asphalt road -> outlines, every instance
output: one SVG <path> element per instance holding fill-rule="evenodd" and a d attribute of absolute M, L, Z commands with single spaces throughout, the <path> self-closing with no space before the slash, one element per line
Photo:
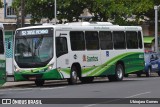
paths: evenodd
<path fill-rule="evenodd" d="M 65 107 L 113 107 L 117 106 L 119 107 L 130 106 L 130 107 L 138 105 L 138 107 L 151 107 L 151 106 L 155 107 L 159 107 L 160 105 L 160 104 L 152 104 L 154 105 L 148 104 L 140 104 L 142 105 L 136 104 L 108 104 L 98 104 L 101 103 L 106 103 L 98 100 L 102 100 L 99 98 L 117 98 L 113 100 L 114 99 L 108 100 L 114 103 L 116 101 L 120 99 L 120 103 L 124 100 L 119 98 L 160 98 L 160 77 L 156 76 L 155 76 L 147 78 L 148 77 L 142 77 L 136 78 L 138 77 L 132 77 L 124 78 L 124 80 L 119 82 L 109 82 L 107 78 L 99 79 L 94 81 L 93 83 L 85 84 L 78 83 L 77 85 L 68 85 L 67 82 L 51 83 L 45 84 L 45 86 L 41 87 L 37 87 L 34 85 L 30 85 L 26 86 L 3 89 L 0 90 L 0 98 L 64 98 L 63 100 L 64 100 L 68 101 L 68 99 L 69 98 L 74 98 L 69 101 L 74 103 L 76 102 L 75 98 L 82 98 L 82 101 L 84 98 L 94 99 L 95 101 L 96 102 L 91 102 L 90 104 L 65 104 L 67 102 L 63 101 L 59 103 L 64 103 L 62 104 L 54 104 L 54 107 L 60 107 L 65 105 Z M 49 105 L 45 105 L 45 106 L 51 106 Z M 98 99 L 95 99 L 93 98 L 97 98 Z M 13 104 L 12 107 L 14 107 Z"/>

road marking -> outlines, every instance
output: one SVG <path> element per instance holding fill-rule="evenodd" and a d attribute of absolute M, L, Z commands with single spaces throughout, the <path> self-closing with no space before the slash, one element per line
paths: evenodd
<path fill-rule="evenodd" d="M 152 93 L 150 92 L 143 92 L 145 93 L 141 93 L 130 96 L 124 98 L 130 98 L 142 95 Z"/>
<path fill-rule="evenodd" d="M 65 87 L 57 87 L 53 88 L 43 88 L 39 90 L 52 90 L 56 89 L 67 88 Z"/>
<path fill-rule="evenodd" d="M 97 105 L 98 104 L 89 104 L 91 105 L 82 106 L 85 107 L 89 107 Z"/>
<path fill-rule="evenodd" d="M 19 88 L 15 89 L 9 89 L 7 90 L 16 91 L 21 91 L 28 90 L 32 90 L 34 88 Z"/>

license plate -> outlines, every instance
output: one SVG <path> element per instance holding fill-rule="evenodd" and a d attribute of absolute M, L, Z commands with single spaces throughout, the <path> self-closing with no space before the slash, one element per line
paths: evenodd
<path fill-rule="evenodd" d="M 29 77 L 29 80 L 36 80 L 36 77 Z"/>

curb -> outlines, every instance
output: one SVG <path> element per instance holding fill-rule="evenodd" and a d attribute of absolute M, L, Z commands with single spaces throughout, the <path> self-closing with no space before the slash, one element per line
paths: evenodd
<path fill-rule="evenodd" d="M 20 81 L 18 82 L 7 82 L 0 87 L 0 89 L 10 88 L 24 86 L 31 85 L 35 85 L 34 81 Z M 55 83 L 66 82 L 66 80 L 48 80 L 50 81 L 45 81 L 45 84 L 51 83 Z"/>

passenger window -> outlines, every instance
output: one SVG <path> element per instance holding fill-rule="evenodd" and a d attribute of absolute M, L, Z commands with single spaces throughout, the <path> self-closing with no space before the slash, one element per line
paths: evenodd
<path fill-rule="evenodd" d="M 112 34 L 112 33 L 108 31 L 100 31 L 99 34 L 100 42 L 100 46 L 102 50 L 111 49 L 113 49 Z"/>
<path fill-rule="evenodd" d="M 115 49 L 126 49 L 125 35 L 126 34 L 122 31 L 114 31 L 113 34 L 114 48 Z"/>
<path fill-rule="evenodd" d="M 126 34 L 127 48 L 130 49 L 138 49 L 138 43 L 137 32 L 133 31 L 127 31 Z"/>
<path fill-rule="evenodd" d="M 59 57 L 60 56 L 68 53 L 67 40 L 65 37 L 56 37 L 56 56 Z"/>
<path fill-rule="evenodd" d="M 87 50 L 99 50 L 99 43 L 98 32 L 96 31 L 86 31 L 85 34 L 86 46 Z"/>
<path fill-rule="evenodd" d="M 70 34 L 71 48 L 73 51 L 84 50 L 85 50 L 85 43 L 84 36 L 84 32 L 80 31 L 71 31 Z"/>
<path fill-rule="evenodd" d="M 138 40 L 139 48 L 141 48 L 141 50 L 143 46 L 142 43 L 142 36 L 140 30 L 138 33 Z"/>

